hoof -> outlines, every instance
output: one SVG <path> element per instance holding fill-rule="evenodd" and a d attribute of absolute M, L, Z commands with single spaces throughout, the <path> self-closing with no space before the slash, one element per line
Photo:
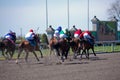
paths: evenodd
<path fill-rule="evenodd" d="M 18 60 L 16 60 L 15 63 L 18 64 Z"/>
<path fill-rule="evenodd" d="M 58 62 L 55 64 L 59 65 L 63 63 L 62 62 Z"/>
<path fill-rule="evenodd" d="M 43 58 L 43 56 L 40 57 Z"/>

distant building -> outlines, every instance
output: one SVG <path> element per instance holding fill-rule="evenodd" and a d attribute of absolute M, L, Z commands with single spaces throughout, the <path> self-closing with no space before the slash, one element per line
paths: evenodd
<path fill-rule="evenodd" d="M 95 15 L 94 18 L 91 20 L 92 22 L 93 29 L 95 37 L 97 41 L 107 41 L 118 40 L 118 36 L 116 35 L 118 35 L 117 28 L 117 21 L 118 21 L 114 16 L 113 20 L 109 21 L 101 21 L 97 18 L 96 17 Z"/>

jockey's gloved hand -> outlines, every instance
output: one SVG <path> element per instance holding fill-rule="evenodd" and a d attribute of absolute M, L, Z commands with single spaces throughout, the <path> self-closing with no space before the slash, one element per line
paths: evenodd
<path fill-rule="evenodd" d="M 32 35 L 33 39 L 35 36 L 36 35 Z"/>

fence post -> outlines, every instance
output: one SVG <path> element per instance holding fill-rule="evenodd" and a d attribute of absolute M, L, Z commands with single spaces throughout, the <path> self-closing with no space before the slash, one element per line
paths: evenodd
<path fill-rule="evenodd" d="M 113 53 L 114 51 L 114 42 L 111 43 L 111 49 Z"/>

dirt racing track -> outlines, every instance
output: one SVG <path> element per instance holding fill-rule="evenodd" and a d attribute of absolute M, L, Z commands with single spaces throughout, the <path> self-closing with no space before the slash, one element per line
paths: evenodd
<path fill-rule="evenodd" d="M 102 54 L 97 54 L 97 57 L 95 57 L 92 55 L 90 55 L 90 59 L 89 60 L 85 59 L 79 60 L 80 59 L 75 59 L 71 61 L 69 59 L 63 63 L 61 64 L 56 64 L 57 59 L 56 61 L 53 56 L 52 59 L 49 59 L 48 56 L 46 56 L 42 59 L 39 60 L 41 60 L 39 64 L 37 62 L 34 58 L 35 57 L 29 57 L 28 63 L 25 62 L 24 59 L 21 59 L 19 64 L 15 64 L 15 60 L 9 60 L 11 61 L 4 60 L 0 61 L 0 80 L 120 80 L 120 53 L 106 53 Z"/>

